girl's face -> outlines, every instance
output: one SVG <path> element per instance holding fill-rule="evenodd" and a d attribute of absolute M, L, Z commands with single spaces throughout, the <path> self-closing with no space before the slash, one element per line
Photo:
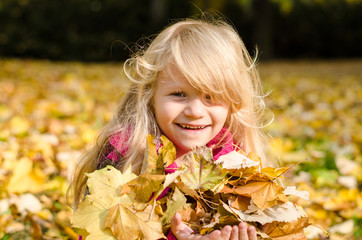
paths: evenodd
<path fill-rule="evenodd" d="M 228 116 L 228 105 L 225 103 L 216 103 L 212 101 L 207 93 L 202 93 L 189 84 L 185 78 L 177 69 L 172 68 L 172 76 L 168 75 L 165 70 L 160 76 L 154 98 L 154 107 L 156 120 L 161 130 L 174 144 L 176 148 L 177 158 L 181 157 L 188 152 L 195 146 L 204 146 L 218 134 L 223 127 Z"/>

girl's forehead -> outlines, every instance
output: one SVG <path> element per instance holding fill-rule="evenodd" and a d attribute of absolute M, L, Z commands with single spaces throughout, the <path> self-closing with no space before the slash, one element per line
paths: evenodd
<path fill-rule="evenodd" d="M 158 85 L 163 85 L 172 88 L 185 88 L 194 89 L 202 93 L 206 93 L 214 95 L 220 95 L 220 89 L 214 87 L 218 85 L 224 80 L 220 79 L 212 79 L 209 73 L 210 69 L 202 69 L 204 70 L 199 72 L 195 71 L 190 71 L 190 69 L 179 68 L 176 63 L 171 63 L 159 73 L 158 81 Z"/>
<path fill-rule="evenodd" d="M 178 87 L 176 88 L 185 87 L 192 87 L 188 80 L 187 79 L 182 73 L 178 71 L 174 72 L 162 71 L 158 80 L 159 83 L 157 84 L 170 87 Z"/>
<path fill-rule="evenodd" d="M 189 82 L 185 76 L 178 68 L 170 66 L 161 71 L 160 74 L 159 80 L 160 82 L 178 84 L 189 84 Z"/>

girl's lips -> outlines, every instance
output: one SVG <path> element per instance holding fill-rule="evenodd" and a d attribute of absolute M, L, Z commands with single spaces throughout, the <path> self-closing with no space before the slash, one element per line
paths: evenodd
<path fill-rule="evenodd" d="M 210 125 L 194 125 L 186 124 L 176 123 L 178 126 L 184 129 L 191 130 L 201 130 L 209 126 Z"/>

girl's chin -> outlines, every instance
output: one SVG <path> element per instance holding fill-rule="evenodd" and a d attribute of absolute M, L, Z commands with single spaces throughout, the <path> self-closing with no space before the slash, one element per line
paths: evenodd
<path fill-rule="evenodd" d="M 193 147 L 184 147 L 186 146 L 178 147 L 176 145 L 176 151 L 177 155 L 184 155 L 191 151 L 192 151 L 192 149 L 197 146 L 206 146 L 207 143 L 201 143 L 197 144 L 193 144 L 192 146 L 195 146 Z"/>

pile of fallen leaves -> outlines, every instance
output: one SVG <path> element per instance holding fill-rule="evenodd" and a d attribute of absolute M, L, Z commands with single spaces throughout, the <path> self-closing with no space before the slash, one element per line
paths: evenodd
<path fill-rule="evenodd" d="M 96 132 L 110 120 L 115 109 L 116 98 L 125 90 L 127 82 L 122 74 L 121 63 L 97 63 L 57 62 L 21 59 L 0 59 L 0 239 L 78 239 L 69 222 L 72 211 L 65 201 L 65 194 L 73 163 L 83 151 L 89 148 L 95 138 Z M 285 186 L 298 186 L 298 190 L 310 192 L 309 204 L 304 200 L 296 199 L 298 205 L 303 206 L 312 224 L 316 224 L 327 230 L 331 240 L 362 239 L 362 118 L 362 76 L 361 59 L 338 61 L 304 61 L 270 62 L 260 64 L 261 79 L 267 90 L 273 90 L 267 98 L 267 106 L 274 112 L 275 120 L 266 130 L 271 136 L 271 152 L 279 161 L 281 166 L 291 166 L 306 158 L 307 160 L 284 173 Z M 325 236 L 321 230 L 309 226 L 304 230 L 308 239 L 318 239 Z"/>
<path fill-rule="evenodd" d="M 312 223 L 317 224 L 328 231 L 331 239 L 362 239 L 362 152 L 362 71 L 360 61 L 339 61 L 315 62 L 301 61 L 296 63 L 286 62 L 278 62 L 267 64 L 261 64 L 261 76 L 266 87 L 273 91 L 268 98 L 270 107 L 275 115 L 275 121 L 266 129 L 271 136 L 271 151 L 280 161 L 282 165 L 292 165 L 303 159 L 308 159 L 284 174 L 287 184 L 297 184 L 299 189 L 308 191 L 311 195 L 309 204 L 301 203 L 308 214 Z M 321 231 L 308 229 L 306 233 L 308 238 L 314 238 L 325 237 Z"/>
<path fill-rule="evenodd" d="M 94 139 L 96 131 L 108 121 L 112 115 L 114 100 L 126 83 L 121 81 L 121 71 L 119 65 L 85 64 L 73 62 L 65 63 L 56 63 L 48 61 L 18 60 L 14 59 L 2 60 L 0 62 L 0 239 L 78 239 L 77 235 L 70 227 L 69 217 L 72 212 L 66 201 L 65 196 L 69 183 L 68 179 L 71 172 L 73 164 L 84 150 L 90 146 Z"/>
<path fill-rule="evenodd" d="M 270 167 L 262 168 L 260 159 L 250 152 L 247 157 L 242 151 L 234 151 L 222 156 L 214 162 L 211 148 L 199 147 L 185 156 L 179 168 L 173 173 L 165 175 L 165 167 L 171 164 L 175 160 L 176 151 L 172 143 L 166 138 L 162 136 L 162 147 L 157 151 L 151 135 L 148 139 L 148 154 L 144 161 L 140 175 L 136 175 L 129 169 L 122 173 L 111 166 L 101 169 L 89 174 L 87 184 L 90 193 L 75 212 L 71 219 L 74 227 L 80 228 L 86 231 L 87 239 L 118 239 L 122 240 L 143 239 L 163 239 L 170 229 L 170 221 L 176 212 L 180 212 L 183 220 L 196 232 L 205 234 L 228 225 L 235 225 L 243 221 L 255 226 L 261 239 L 305 239 L 303 229 L 308 226 L 308 217 L 301 207 L 289 201 L 288 196 L 298 197 L 308 201 L 309 195 L 307 191 L 297 191 L 295 187 L 284 188 L 279 182 L 281 177 L 289 168 L 274 168 Z"/>

